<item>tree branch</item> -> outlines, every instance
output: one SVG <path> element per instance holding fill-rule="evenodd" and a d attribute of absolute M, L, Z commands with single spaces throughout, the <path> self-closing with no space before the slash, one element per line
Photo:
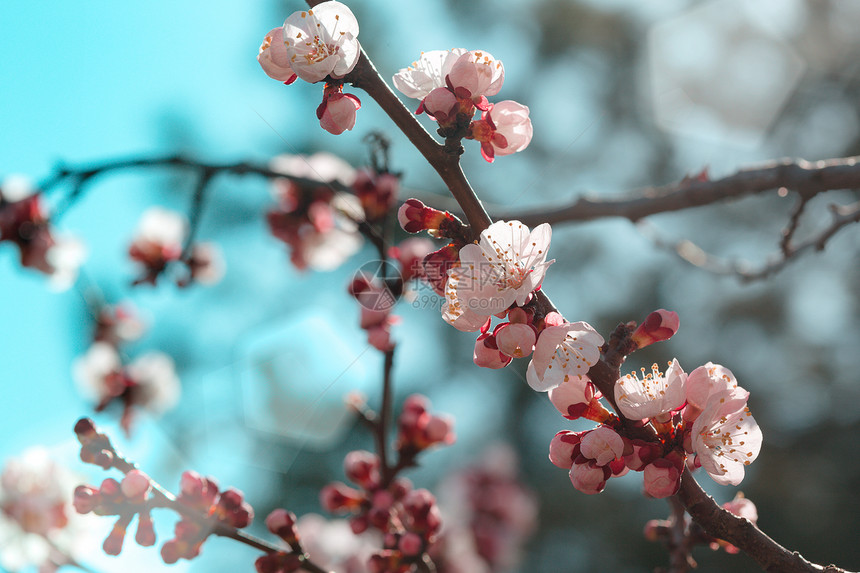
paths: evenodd
<path fill-rule="evenodd" d="M 529 226 L 545 222 L 552 224 L 564 222 L 591 220 L 610 217 L 624 217 L 634 222 L 654 214 L 681 210 L 749 196 L 783 187 L 794 190 L 807 198 L 824 191 L 840 189 L 860 188 L 860 156 L 817 161 L 808 161 L 801 159 L 782 159 L 738 170 L 735 174 L 720 179 L 702 181 L 694 179 L 659 187 L 646 187 L 633 191 L 628 197 L 616 199 L 594 199 L 581 197 L 568 206 L 537 209 L 520 213 L 494 212 L 494 217 L 505 219 L 515 218 Z"/>
<path fill-rule="evenodd" d="M 747 519 L 741 518 L 722 508 L 701 488 L 689 471 L 685 470 L 677 496 L 695 522 L 699 525 L 711 536 L 728 541 L 742 550 L 756 561 L 765 571 L 777 573 L 806 573 L 813 572 L 836 573 L 848 573 L 844 570 L 833 565 L 823 566 L 811 563 L 797 552 L 791 552 L 773 540 Z"/>

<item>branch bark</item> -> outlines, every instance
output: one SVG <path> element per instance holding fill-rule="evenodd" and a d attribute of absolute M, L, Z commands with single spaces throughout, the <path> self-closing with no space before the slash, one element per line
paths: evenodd
<path fill-rule="evenodd" d="M 782 159 L 739 170 L 732 175 L 716 180 L 686 180 L 672 185 L 640 188 L 627 197 L 616 199 L 594 199 L 581 197 L 568 206 L 536 209 L 517 214 L 504 212 L 494 213 L 495 217 L 506 219 L 515 218 L 530 226 L 545 222 L 552 224 L 564 222 L 591 220 L 610 217 L 622 217 L 634 222 L 654 214 L 681 210 L 744 197 L 783 187 L 794 190 L 806 197 L 828 190 L 860 188 L 860 156 L 816 161 L 808 161 L 801 159 Z"/>

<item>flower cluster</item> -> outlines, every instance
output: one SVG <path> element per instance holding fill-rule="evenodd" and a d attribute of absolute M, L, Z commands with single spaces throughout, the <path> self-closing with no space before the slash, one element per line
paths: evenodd
<path fill-rule="evenodd" d="M 103 549 L 107 555 L 120 555 L 127 529 L 136 514 L 138 518 L 138 524 L 134 540 L 140 545 L 146 547 L 153 546 L 156 540 L 150 509 L 152 490 L 149 477 L 138 470 L 132 470 L 119 482 L 112 478 L 106 478 L 98 488 L 85 485 L 78 486 L 74 493 L 74 507 L 79 514 L 93 513 L 102 516 L 114 515 L 119 516 L 110 533 L 103 543 Z"/>
<path fill-rule="evenodd" d="M 453 427 L 454 419 L 449 415 L 434 415 L 429 412 L 430 402 L 424 395 L 414 394 L 404 400 L 401 414 L 398 420 L 398 434 L 396 444 L 396 448 L 402 459 L 412 459 L 419 453 L 433 446 L 454 444 L 455 438 Z"/>
<path fill-rule="evenodd" d="M 64 290 L 72 286 L 77 278 L 78 270 L 86 257 L 86 250 L 82 242 L 76 238 L 59 236 L 54 232 L 42 194 L 33 188 L 28 179 L 22 176 L 9 176 L 0 183 L 0 243 L 9 242 L 18 249 L 21 265 L 41 272 L 49 276 L 51 286 L 57 290 Z"/>
<path fill-rule="evenodd" d="M 211 243 L 196 243 L 189 246 L 184 245 L 189 234 L 187 220 L 179 213 L 159 207 L 153 207 L 143 213 L 135 236 L 129 248 L 129 257 L 141 267 L 140 275 L 132 284 L 137 285 L 146 283 L 154 286 L 161 275 L 174 263 L 182 263 L 186 268 L 185 274 L 176 278 L 177 285 L 185 287 L 195 281 L 206 285 L 216 284 L 222 278 L 224 270 L 223 258 L 217 246 Z"/>
<path fill-rule="evenodd" d="M 212 478 L 202 477 L 194 471 L 187 471 L 182 474 L 179 494 L 176 499 L 178 503 L 192 510 L 198 515 L 206 516 L 204 520 L 186 515 L 176 524 L 173 539 L 169 540 L 162 546 L 161 553 L 163 560 L 169 564 L 174 563 L 181 558 L 192 559 L 198 555 L 203 542 L 220 526 L 240 529 L 248 526 L 253 519 L 253 509 L 244 499 L 242 492 L 234 488 L 219 491 L 218 485 Z"/>
<path fill-rule="evenodd" d="M 326 153 L 318 153 L 308 157 L 288 155 L 281 155 L 271 160 L 270 167 L 274 172 L 283 173 L 285 177 L 273 179 L 272 193 L 278 204 L 266 214 L 271 233 L 290 247 L 290 261 L 297 269 L 332 270 L 357 251 L 363 242 L 357 224 L 364 219 L 364 212 L 356 196 L 340 190 L 348 188 L 357 179 L 355 170 L 336 156 Z"/>
<path fill-rule="evenodd" d="M 105 307 L 98 314 L 93 343 L 85 354 L 77 359 L 73 366 L 73 376 L 82 395 L 96 404 L 96 411 L 103 411 L 112 403 L 117 402 L 122 405 L 121 425 L 126 431 L 130 431 L 135 407 L 142 407 L 156 416 L 174 407 L 178 401 L 180 392 L 180 383 L 176 374 L 173 360 L 165 353 L 154 351 L 145 353 L 128 363 L 124 362 L 121 348 L 123 344 L 137 339 L 142 335 L 144 327 L 130 307 Z"/>
<path fill-rule="evenodd" d="M 448 477 L 441 485 L 439 491 L 440 507 L 445 525 L 439 541 L 430 552 L 438 571 L 444 573 L 468 573 L 517 570 L 524 545 L 536 530 L 538 505 L 536 495 L 524 485 L 518 475 L 518 458 L 511 447 L 500 444 L 487 448 L 475 465 Z"/>
<path fill-rule="evenodd" d="M 439 124 L 439 134 L 447 138 L 468 138 L 480 142 L 482 156 L 491 163 L 496 155 L 508 155 L 525 149 L 531 141 L 533 131 L 528 107 L 511 100 L 491 104 L 486 97 L 498 94 L 504 82 L 504 65 L 485 51 L 456 48 L 448 51 L 430 51 L 422 53 L 418 61 L 398 72 L 393 79 L 395 87 L 408 97 L 422 100 L 416 113 L 425 112 Z M 481 119 L 473 121 L 475 110 L 481 110 Z"/>
<path fill-rule="evenodd" d="M 399 421 L 396 448 L 399 457 L 396 468 L 384 468 L 378 455 L 365 451 L 352 451 L 345 457 L 344 466 L 345 475 L 357 488 L 341 482 L 334 482 L 324 487 L 320 495 L 321 505 L 329 512 L 351 515 L 349 522 L 353 532 L 359 534 L 373 529 L 383 535 L 382 550 L 372 555 L 368 563 L 370 573 L 393 573 L 410 571 L 422 558 L 436 539 L 441 526 L 441 520 L 434 496 L 427 490 L 414 488 L 408 479 L 395 477 L 397 470 L 414 464 L 415 456 L 431 447 L 455 442 L 451 417 L 434 415 L 429 412 L 429 402 L 424 396 L 414 395 L 406 399 Z"/>
<path fill-rule="evenodd" d="M 267 34 L 259 50 L 257 58 L 264 72 L 272 78 L 289 85 L 299 78 L 310 83 L 326 80 L 322 102 L 316 111 L 322 128 L 336 135 L 355 126 L 356 113 L 361 104 L 356 96 L 343 93 L 343 78 L 357 65 L 361 50 L 357 37 L 359 32 L 358 22 L 348 7 L 338 1 L 330 0 L 319 4 L 312 9 L 295 12 L 286 19 L 283 26 L 272 30 Z"/>
<path fill-rule="evenodd" d="M 7 460 L 0 474 L 0 548 L 0 569 L 11 571 L 21 571 L 35 565 L 40 572 L 52 572 L 62 565 L 73 562 L 79 558 L 90 542 L 88 533 L 90 524 L 74 513 L 71 501 L 71 494 L 77 480 L 67 469 L 56 462 L 45 448 L 35 447 Z"/>
<path fill-rule="evenodd" d="M 645 494 L 659 498 L 668 497 L 678 491 L 688 456 L 692 467 L 702 466 L 717 483 L 736 485 L 744 478 L 744 468 L 756 459 L 761 446 L 762 434 L 747 406 L 748 392 L 741 388 L 730 371 L 722 366 L 709 363 L 687 375 L 674 359 L 663 373 L 655 363 L 647 373 L 645 369 L 622 376 L 614 386 L 614 402 L 620 414 L 634 425 L 629 426 L 603 408 L 586 372 L 568 379 L 550 392 L 550 400 L 567 419 L 583 417 L 602 423 L 598 428 L 584 432 L 559 431 L 550 446 L 550 461 L 559 467 L 569 470 L 572 483 L 579 490 L 590 494 L 602 492 L 609 477 L 622 475 L 630 470 L 643 472 Z M 659 311 L 651 316 L 663 316 L 665 320 L 650 319 L 631 337 L 637 345 L 646 341 L 667 338 L 677 327 L 677 314 Z M 635 435 L 628 431 L 630 427 L 646 430 Z M 664 332 L 658 324 L 669 324 Z"/>

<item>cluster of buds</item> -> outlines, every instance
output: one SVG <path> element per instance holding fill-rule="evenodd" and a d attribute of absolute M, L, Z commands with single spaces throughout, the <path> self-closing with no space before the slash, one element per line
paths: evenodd
<path fill-rule="evenodd" d="M 457 139 L 464 137 L 480 141 L 482 156 L 491 163 L 496 155 L 508 155 L 525 149 L 531 141 L 533 131 L 528 107 L 511 100 L 490 104 L 486 96 L 495 96 L 500 90 L 504 81 L 504 65 L 485 51 L 456 48 L 448 51 L 431 51 L 422 53 L 419 59 L 409 67 L 400 70 L 393 78 L 394 84 L 404 95 L 421 100 L 417 114 L 425 112 L 440 125 L 438 131 L 443 137 Z M 475 110 L 481 110 L 481 119 L 473 121 Z"/>
<path fill-rule="evenodd" d="M 138 524 L 134 540 L 141 546 L 148 547 L 155 544 L 156 538 L 150 511 L 152 507 L 152 489 L 149 477 L 139 470 L 130 470 L 120 483 L 112 478 L 106 478 L 98 488 L 86 485 L 77 486 L 74 493 L 74 506 L 78 513 L 83 514 L 93 513 L 100 516 L 119 516 L 103 545 L 105 553 L 111 555 L 120 555 L 127 529 L 136 514 L 138 518 Z"/>
<path fill-rule="evenodd" d="M 449 272 L 457 263 L 459 250 L 469 242 L 469 228 L 455 216 L 448 212 L 435 209 L 427 206 L 418 199 L 410 198 L 398 209 L 398 220 L 401 227 L 409 233 L 417 233 L 425 231 L 434 238 L 448 239 L 450 242 L 441 248 L 425 254 L 422 260 L 421 271 L 416 271 L 415 275 L 421 274 L 424 278 L 440 296 L 444 296 Z"/>
<path fill-rule="evenodd" d="M 671 551 L 681 547 L 688 550 L 697 545 L 705 545 L 714 551 L 721 549 L 730 554 L 736 554 L 740 552 L 739 548 L 727 541 L 709 535 L 685 513 L 680 516 L 674 516 L 666 520 L 651 520 L 646 523 L 644 530 L 644 535 L 647 540 L 654 542 L 662 542 Z M 755 525 L 758 515 L 756 506 L 753 502 L 744 496 L 742 492 L 738 492 L 733 500 L 723 503 L 722 507 L 739 518 L 745 519 Z M 679 523 L 675 521 L 680 518 L 683 522 Z"/>
<path fill-rule="evenodd" d="M 121 426 L 129 433 L 136 408 L 143 408 L 153 414 L 161 414 L 175 406 L 178 401 L 181 388 L 173 360 L 166 354 L 156 351 L 145 353 L 126 364 L 121 351 L 123 344 L 137 339 L 144 333 L 144 326 L 130 306 L 106 306 L 98 313 L 93 342 L 86 354 L 76 360 L 73 366 L 73 376 L 81 393 L 96 404 L 96 411 L 102 411 L 115 402 L 122 404 Z"/>
<path fill-rule="evenodd" d="M 517 456 L 513 449 L 503 444 L 496 444 L 486 450 L 475 465 L 448 477 L 439 488 L 440 507 L 445 521 L 445 528 L 431 554 L 438 571 L 446 573 L 473 571 L 517 571 L 523 548 L 531 535 L 536 531 L 538 506 L 536 495 L 521 481 Z"/>
<path fill-rule="evenodd" d="M 259 50 L 257 60 L 267 75 L 288 85 L 298 78 L 310 83 L 326 80 L 322 102 L 316 112 L 322 128 L 336 135 L 353 128 L 360 102 L 354 95 L 343 93 L 343 79 L 357 64 L 360 53 L 360 46 L 357 39 L 359 28 L 357 20 L 348 7 L 339 2 L 331 0 L 319 4 L 312 9 L 295 12 L 287 18 L 283 26 L 271 30 L 266 36 Z"/>
<path fill-rule="evenodd" d="M 280 538 L 289 546 L 290 550 L 270 553 L 259 558 L 255 561 L 255 566 L 258 573 L 291 573 L 301 568 L 303 551 L 296 525 L 297 521 L 295 514 L 283 509 L 276 509 L 269 514 L 265 521 L 266 526 L 269 531 Z"/>
<path fill-rule="evenodd" d="M 381 352 L 389 352 L 395 347 L 391 337 L 391 327 L 399 322 L 399 317 L 390 313 L 402 292 L 403 282 L 398 278 L 379 277 L 379 273 L 369 274 L 359 271 L 348 286 L 348 291 L 358 302 L 361 307 L 360 327 L 368 332 L 368 342 Z"/>
<path fill-rule="evenodd" d="M 383 535 L 383 549 L 373 555 L 368 564 L 368 569 L 375 573 L 394 573 L 411 571 L 414 565 L 420 561 L 437 536 L 441 526 L 441 517 L 434 497 L 428 490 L 412 488 L 411 482 L 403 478 L 395 478 L 385 486 L 378 456 L 367 451 L 353 451 L 346 456 L 344 467 L 347 477 L 357 488 L 338 482 L 327 485 L 321 492 L 321 503 L 327 511 L 340 514 L 352 514 L 349 520 L 353 533 L 359 534 L 370 529 L 379 530 Z M 423 424 L 417 422 L 409 431 L 410 435 L 423 444 L 447 442 L 446 436 L 436 436 L 426 427 L 435 423 Z M 418 442 L 404 442 L 404 448 L 415 448 Z M 401 437 L 405 430 L 401 424 Z M 422 425 L 425 431 L 417 430 Z"/>
<path fill-rule="evenodd" d="M 571 481 L 576 489 L 587 494 L 594 494 L 602 492 L 609 477 L 618 477 L 628 472 L 623 456 L 625 444 L 621 436 L 608 426 L 601 425 L 594 429 L 582 432 L 560 431 L 553 439 L 550 445 L 550 459 L 554 465 L 569 470 Z"/>
<path fill-rule="evenodd" d="M 202 544 L 219 526 L 240 529 L 249 525 L 253 518 L 253 509 L 244 499 L 243 493 L 233 487 L 220 492 L 217 484 L 212 478 L 202 477 L 194 471 L 187 471 L 182 474 L 180 485 L 180 493 L 175 500 L 195 513 L 188 515 L 183 514 L 182 519 L 176 524 L 173 539 L 169 540 L 162 546 L 161 555 L 165 563 L 172 564 L 181 558 L 191 559 L 199 555 Z"/>
<path fill-rule="evenodd" d="M 77 278 L 78 270 L 86 257 L 86 251 L 81 241 L 70 237 L 61 237 L 55 234 L 41 193 L 34 189 L 24 176 L 9 176 L 0 183 L 0 243 L 9 242 L 18 249 L 22 267 L 35 269 L 49 276 L 51 286 L 57 290 L 64 290 L 72 286 Z"/>
<path fill-rule="evenodd" d="M 429 412 L 430 402 L 425 396 L 418 394 L 413 394 L 404 401 L 401 414 L 398 420 L 398 434 L 396 444 L 396 448 L 402 459 L 412 459 L 419 453 L 431 447 L 438 445 L 448 445 L 453 444 L 456 438 L 453 430 L 453 418 L 449 415 L 434 415 Z"/>
<path fill-rule="evenodd" d="M 217 246 L 211 243 L 196 243 L 188 246 L 184 245 L 189 232 L 186 218 L 177 212 L 154 206 L 143 213 L 135 236 L 128 250 L 130 258 L 140 266 L 140 275 L 133 281 L 133 285 L 148 284 L 155 286 L 159 277 L 175 264 L 184 265 L 185 271 L 175 279 L 178 286 L 184 287 L 196 282 L 206 285 L 216 284 L 222 278 L 224 271 L 223 258 Z"/>
<path fill-rule="evenodd" d="M 364 211 L 354 195 L 338 190 L 348 188 L 356 180 L 356 172 L 352 167 L 333 155 L 321 152 L 308 157 L 302 156 L 283 155 L 273 158 L 270 168 L 286 177 L 273 179 L 272 193 L 278 205 L 267 213 L 267 220 L 271 233 L 289 246 L 291 263 L 298 269 L 331 270 L 337 267 L 361 247 L 362 237 L 358 230 L 358 223 L 364 220 Z"/>

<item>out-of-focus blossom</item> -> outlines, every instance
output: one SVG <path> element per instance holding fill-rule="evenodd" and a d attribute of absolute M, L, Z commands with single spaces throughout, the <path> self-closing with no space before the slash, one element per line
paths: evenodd
<path fill-rule="evenodd" d="M 287 51 L 284 39 L 284 31 L 283 27 L 279 27 L 268 32 L 259 50 L 257 59 L 262 68 L 267 75 L 272 78 L 290 85 L 297 79 L 297 75 L 294 73 L 290 64 L 290 57 Z"/>
<path fill-rule="evenodd" d="M 642 379 L 634 372 L 621 377 L 615 385 L 615 395 L 616 401 L 623 415 L 629 419 L 634 420 L 657 418 L 660 422 L 665 420 L 672 411 L 681 407 L 685 401 L 685 383 L 687 376 L 676 359 L 669 366 L 665 373 L 661 372 L 656 364 L 652 365 L 650 373 L 646 374 L 645 369 L 641 369 Z"/>
<path fill-rule="evenodd" d="M 481 143 L 481 153 L 486 161 L 493 162 L 495 156 L 509 155 L 524 150 L 529 144 L 533 135 L 533 129 L 529 114 L 529 108 L 512 100 L 507 100 L 491 105 L 488 111 L 483 112 L 481 119 L 473 122 L 471 126 L 471 138 Z"/>
<path fill-rule="evenodd" d="M 327 520 L 318 514 L 305 514 L 298 519 L 296 526 L 304 548 L 313 562 L 326 569 L 346 573 L 369 573 L 367 565 L 371 555 L 376 552 L 381 544 L 380 535 L 374 531 L 367 531 L 355 535 L 348 521 L 341 519 Z"/>
<path fill-rule="evenodd" d="M 298 269 L 333 270 L 360 248 L 363 241 L 356 222 L 364 219 L 364 214 L 358 199 L 353 195 L 336 191 L 335 185 L 350 186 L 357 175 L 353 168 L 335 156 L 325 153 L 319 153 L 309 157 L 285 155 L 276 157 L 269 165 L 272 170 L 296 177 L 307 179 L 316 183 L 301 183 L 285 178 L 274 179 L 273 194 L 278 201 L 278 206 L 266 214 L 271 233 L 290 247 L 290 259 Z"/>
<path fill-rule="evenodd" d="M 142 214 L 135 237 L 129 248 L 129 256 L 142 267 L 142 274 L 133 284 L 147 283 L 155 285 L 160 274 L 164 272 L 170 263 L 179 260 L 182 254 L 184 240 L 188 231 L 188 223 L 184 216 L 174 211 L 158 207 L 152 207 Z"/>
<path fill-rule="evenodd" d="M 99 311 L 96 321 L 96 326 L 94 337 L 94 342 L 105 342 L 115 347 L 124 342 L 131 342 L 139 339 L 145 331 L 146 327 L 135 308 L 126 302 L 115 306 L 105 306 Z"/>
<path fill-rule="evenodd" d="M 398 426 L 397 449 L 402 455 L 413 456 L 426 449 L 438 445 L 450 445 L 456 440 L 453 428 L 454 422 L 453 417 L 443 414 L 439 415 L 429 413 L 430 403 L 425 396 L 418 394 L 413 394 L 404 401 L 402 411 L 398 419 Z"/>
<path fill-rule="evenodd" d="M 428 254 L 434 251 L 435 247 L 431 240 L 424 238 L 409 238 L 402 241 L 395 246 L 390 248 L 388 253 L 390 257 L 397 260 L 400 266 L 402 280 L 406 282 L 414 278 L 422 278 L 425 273 L 422 262 Z"/>
<path fill-rule="evenodd" d="M 192 246 L 189 258 L 185 262 L 189 270 L 188 283 L 195 282 L 208 286 L 216 284 L 222 279 L 225 273 L 225 264 L 222 252 L 216 243 L 197 243 Z"/>
<path fill-rule="evenodd" d="M 359 170 L 352 186 L 354 191 L 361 204 L 365 216 L 368 221 L 377 221 L 386 217 L 395 203 L 397 199 L 400 182 L 396 175 L 389 173 L 376 173 L 367 169 Z"/>
<path fill-rule="evenodd" d="M 476 464 L 447 478 L 439 488 L 439 502 L 444 526 L 438 542 L 431 550 L 431 555 L 441 573 L 476 573 L 515 570 L 521 559 L 523 548 L 536 529 L 538 505 L 535 494 L 523 483 L 518 474 L 518 462 L 515 452 L 507 445 L 497 444 L 487 449 Z"/>
<path fill-rule="evenodd" d="M 31 185 L 28 178 L 21 176 L 15 176 L 4 179 L 0 186 L 0 242 L 11 242 L 19 249 L 21 266 L 35 269 L 49 276 L 51 288 L 58 291 L 66 290 L 73 285 L 77 278 L 79 268 L 86 258 L 87 253 L 84 244 L 74 237 L 55 234 L 50 224 L 49 217 L 41 195 Z"/>
<path fill-rule="evenodd" d="M 302 79 L 311 83 L 318 82 L 330 75 L 334 78 L 341 78 L 354 69 L 360 54 L 360 46 L 358 41 L 359 27 L 357 20 L 349 8 L 340 2 L 330 0 L 319 4 L 312 9 L 295 12 L 286 19 L 283 28 L 283 36 L 288 60 L 295 74 Z"/>
<path fill-rule="evenodd" d="M 116 348 L 107 342 L 95 342 L 86 354 L 75 361 L 73 368 L 73 376 L 82 395 L 96 403 L 96 411 L 102 411 L 115 399 L 123 404 L 122 424 L 126 432 L 130 429 L 134 407 L 141 407 L 157 415 L 163 413 L 176 405 L 180 394 L 180 383 L 175 371 L 173 360 L 162 352 L 150 352 L 142 355 L 125 367 Z"/>
<path fill-rule="evenodd" d="M 54 572 L 58 566 L 81 558 L 84 550 L 95 540 L 90 537 L 88 520 L 77 515 L 71 505 L 72 495 L 77 479 L 69 471 L 52 460 L 47 450 L 43 448 L 32 448 L 13 458 L 7 460 L 0 476 L 0 565 L 5 570 L 16 572 L 36 566 L 41 573 Z"/>

